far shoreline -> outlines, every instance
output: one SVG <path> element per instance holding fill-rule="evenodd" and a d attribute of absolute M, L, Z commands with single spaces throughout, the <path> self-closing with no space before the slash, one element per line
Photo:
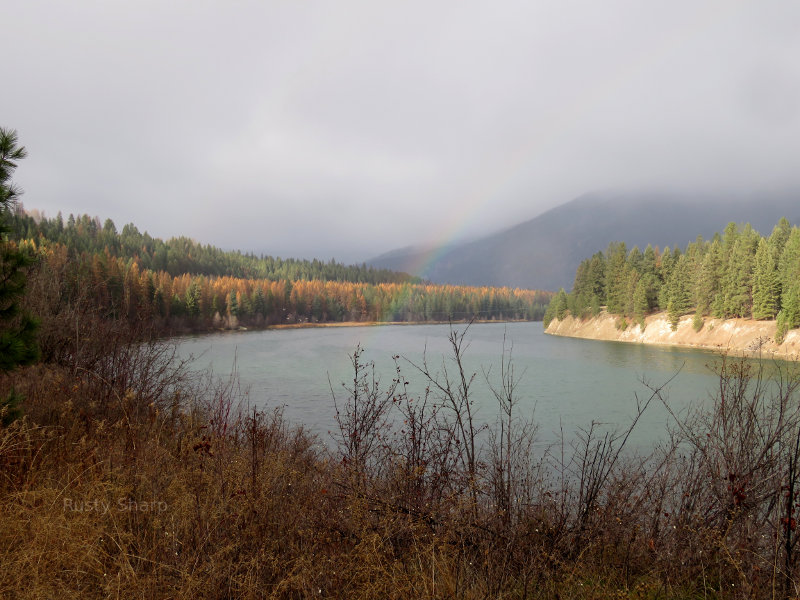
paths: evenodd
<path fill-rule="evenodd" d="M 800 330 L 790 330 L 781 344 L 775 342 L 776 322 L 737 318 L 725 319 L 705 318 L 701 329 L 694 330 L 692 321 L 693 315 L 686 315 L 680 318 L 677 328 L 673 330 L 666 311 L 646 316 L 644 330 L 635 322 L 628 323 L 624 318 L 610 314 L 603 310 L 599 315 L 585 319 L 577 319 L 567 314 L 563 320 L 553 319 L 545 330 L 545 334 L 557 336 L 596 340 L 705 350 L 730 354 L 743 354 L 752 358 L 762 357 L 797 362 L 800 358 Z"/>
<path fill-rule="evenodd" d="M 464 325 L 502 323 L 542 323 L 542 320 L 513 319 L 482 319 L 476 320 L 442 321 L 345 321 L 315 323 L 311 322 L 276 324 L 260 327 L 212 328 L 181 332 L 175 332 L 164 337 L 169 338 L 188 337 L 223 333 L 243 333 L 276 330 L 325 328 L 360 327 L 403 326 L 442 325 Z"/>

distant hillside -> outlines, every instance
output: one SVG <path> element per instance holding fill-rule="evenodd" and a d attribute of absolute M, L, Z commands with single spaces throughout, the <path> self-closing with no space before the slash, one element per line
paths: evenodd
<path fill-rule="evenodd" d="M 553 290 L 571 288 L 576 270 L 581 260 L 606 247 L 611 241 L 625 241 L 629 248 L 637 245 L 643 249 L 647 244 L 684 247 L 699 234 L 708 237 L 723 229 L 729 221 L 748 222 L 758 231 L 768 234 L 780 217 L 785 216 L 794 224 L 800 220 L 800 192 L 741 195 L 737 197 L 659 193 L 637 194 L 592 193 L 577 198 L 516 226 L 472 242 L 448 248 L 439 248 L 430 253 L 412 249 L 396 250 L 367 261 L 371 266 L 412 273 L 438 283 L 503 286 Z M 429 263 L 425 260 L 432 255 L 438 257 Z"/>
<path fill-rule="evenodd" d="M 104 326 L 125 323 L 154 335 L 172 335 L 222 329 L 259 328 L 297 324 L 399 322 L 437 322 L 479 320 L 541 320 L 553 294 L 543 291 L 427 284 L 406 274 L 360 265 L 346 266 L 339 263 L 275 258 L 222 250 L 184 238 L 172 238 L 166 241 L 143 234 L 132 224 L 125 225 L 119 233 L 110 219 L 101 226 L 99 219 L 87 216 L 47 219 L 38 214 L 18 211 L 9 218 L 9 241 L 34 258 L 26 309 L 42 319 L 43 340 L 56 329 L 69 330 L 79 318 L 74 311 L 80 309 Z M 43 356 L 48 360 L 67 350 L 43 341 Z"/>
<path fill-rule="evenodd" d="M 165 272 L 174 277 L 187 274 L 277 281 L 282 280 L 313 280 L 376 284 L 383 283 L 420 283 L 419 279 L 403 273 L 361 265 L 347 265 L 333 261 L 308 260 L 276 257 L 231 251 L 200 243 L 185 237 L 176 237 L 165 241 L 140 232 L 134 224 L 126 224 L 119 233 L 114 223 L 108 218 L 102 226 L 99 218 L 86 215 L 75 216 L 70 214 L 65 223 L 60 212 L 55 218 L 47 219 L 35 210 L 29 214 L 22 210 L 10 215 L 10 238 L 17 242 L 25 240 L 62 244 L 74 255 L 86 254 L 137 261 L 139 268 Z"/>

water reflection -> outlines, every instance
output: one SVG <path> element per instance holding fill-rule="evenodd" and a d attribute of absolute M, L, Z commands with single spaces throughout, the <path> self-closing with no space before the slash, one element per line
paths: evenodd
<path fill-rule="evenodd" d="M 642 380 L 657 388 L 670 380 L 661 392 L 677 412 L 694 402 L 707 402 L 718 381 L 711 368 L 720 359 L 714 352 L 545 336 L 540 323 L 474 324 L 466 335 L 469 342 L 464 363 L 470 373 L 476 373 L 473 391 L 479 420 L 494 421 L 497 407 L 483 374 L 486 370 L 491 378 L 499 369 L 505 334 L 507 347 L 513 347 L 513 359 L 519 384 L 518 395 L 520 414 L 539 423 L 541 442 L 556 440 L 561 429 L 570 433 L 595 421 L 621 427 L 629 424 L 638 402 L 644 401 L 651 393 Z M 212 367 L 217 374 L 229 373 L 235 357 L 241 382 L 251 388 L 250 402 L 265 408 L 285 406 L 286 417 L 324 435 L 335 426 L 329 378 L 337 395 L 343 392 L 340 383 L 352 380 L 349 356 L 358 343 L 365 349 L 364 359 L 374 360 L 378 374 L 387 384 L 394 375 L 393 356 L 398 355 L 412 395 L 422 395 L 426 383 L 410 363 L 420 364 L 426 355 L 432 370 L 453 369 L 448 357 L 448 325 L 422 325 L 279 330 L 239 333 L 225 333 L 182 339 L 180 354 L 200 356 L 197 368 Z M 664 437 L 669 416 L 660 402 L 654 402 L 641 422 L 631 443 L 650 444 Z M 773 368 L 788 368 L 786 363 L 771 363 Z"/>

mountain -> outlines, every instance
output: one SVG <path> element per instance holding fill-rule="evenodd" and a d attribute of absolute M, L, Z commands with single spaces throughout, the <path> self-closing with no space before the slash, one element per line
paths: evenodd
<path fill-rule="evenodd" d="M 502 286 L 549 290 L 570 289 L 579 261 L 605 248 L 611 241 L 625 241 L 629 248 L 638 245 L 642 250 L 648 244 L 683 248 L 699 235 L 708 238 L 723 230 L 727 222 L 749 223 L 759 232 L 768 234 L 776 222 L 785 215 L 794 225 L 800 220 L 800 190 L 729 195 L 670 193 L 589 193 L 550 210 L 526 222 L 468 243 L 446 247 L 428 248 L 407 248 L 392 251 L 367 261 L 371 266 L 407 272 L 437 283 Z"/>

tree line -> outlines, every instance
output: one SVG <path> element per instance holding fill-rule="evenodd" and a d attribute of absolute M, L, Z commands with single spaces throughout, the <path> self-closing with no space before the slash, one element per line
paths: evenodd
<path fill-rule="evenodd" d="M 201 244 L 187 237 L 174 237 L 165 241 L 140 232 L 134 224 L 126 224 L 119 232 L 111 219 L 106 219 L 102 226 L 100 219 L 85 214 L 76 216 L 70 214 L 65 222 L 60 212 L 53 218 L 47 218 L 35 209 L 29 212 L 19 209 L 9 216 L 10 238 L 18 241 L 27 240 L 62 244 L 75 256 L 83 253 L 105 255 L 122 259 L 135 259 L 141 268 L 158 272 L 163 271 L 174 277 L 185 274 L 273 280 L 303 280 L 344 281 L 356 283 L 420 283 L 420 279 L 404 273 L 360 265 L 346 265 L 333 261 L 291 259 L 223 250 L 214 246 Z"/>
<path fill-rule="evenodd" d="M 279 324 L 340 322 L 438 321 L 480 319 L 493 320 L 540 320 L 552 295 L 548 292 L 520 289 L 384 282 L 375 284 L 344 281 L 265 279 L 183 274 L 174 276 L 166 271 L 157 271 L 143 267 L 137 258 L 123 258 L 107 253 L 75 253 L 61 243 L 38 244 L 29 240 L 20 243 L 20 248 L 27 254 L 38 258 L 36 278 L 45 286 L 55 287 L 59 290 L 40 294 L 57 304 L 86 304 L 104 318 L 152 324 L 162 333 L 219 328 L 261 327 Z"/>
<path fill-rule="evenodd" d="M 748 224 L 729 223 L 722 234 L 716 233 L 710 241 L 699 236 L 683 250 L 666 247 L 663 251 L 648 245 L 643 253 L 637 246 L 629 251 L 624 242 L 612 242 L 606 250 L 582 261 L 577 270 L 572 292 L 559 291 L 544 318 L 546 325 L 553 318 L 562 318 L 568 313 L 580 318 L 598 314 L 603 305 L 612 314 L 633 318 L 644 327 L 644 317 L 653 312 L 666 311 L 674 329 L 682 315 L 695 313 L 694 325 L 699 331 L 705 317 L 723 318 L 778 319 L 777 341 L 781 341 L 788 330 L 800 326 L 800 230 L 783 217 L 768 236 L 762 236 Z"/>
<path fill-rule="evenodd" d="M 467 319 L 541 320 L 552 293 L 505 288 L 433 285 L 404 273 L 358 265 L 349 266 L 331 261 L 285 259 L 228 251 L 180 237 L 164 242 L 128 224 L 119 233 L 110 218 L 101 226 L 98 217 L 70 215 L 65 224 L 61 214 L 51 219 L 19 209 L 9 215 L 9 239 L 28 256 L 41 262 L 38 268 L 63 287 L 58 302 L 89 302 L 102 317 L 152 323 L 161 333 L 219 328 L 261 327 L 279 324 L 342 322 L 442 321 Z"/>

